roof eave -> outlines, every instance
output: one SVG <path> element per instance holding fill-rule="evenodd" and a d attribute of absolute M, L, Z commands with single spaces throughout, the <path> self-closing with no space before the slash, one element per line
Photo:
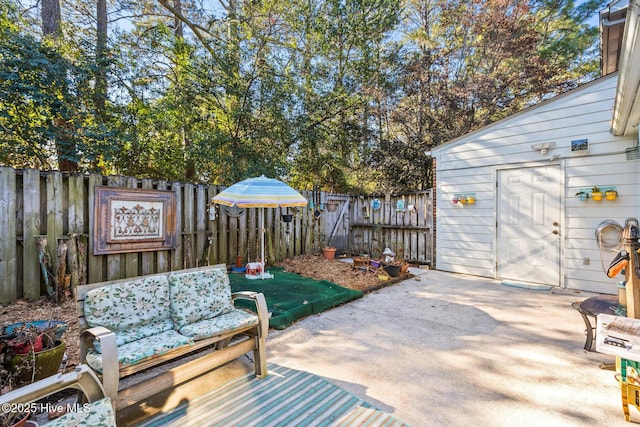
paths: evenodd
<path fill-rule="evenodd" d="M 619 67 L 619 78 L 617 86 L 611 129 L 612 134 L 618 136 L 624 135 L 629 136 L 638 133 L 637 125 L 640 121 L 640 9 L 640 0 L 635 0 L 630 2 L 622 45 Z"/>

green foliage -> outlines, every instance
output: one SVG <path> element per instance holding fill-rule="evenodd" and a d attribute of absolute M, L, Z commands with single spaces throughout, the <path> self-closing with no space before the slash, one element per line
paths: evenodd
<path fill-rule="evenodd" d="M 430 186 L 430 159 L 423 155 L 424 151 L 505 117 L 535 103 L 575 87 L 578 83 L 594 78 L 598 60 L 591 48 L 596 45 L 596 30 L 585 25 L 582 21 L 595 12 L 602 2 L 590 2 L 576 9 L 572 0 L 529 2 L 514 0 L 483 0 L 443 2 L 426 0 L 411 0 L 407 2 L 406 41 L 398 49 L 397 63 L 401 67 L 396 82 L 400 95 L 389 117 L 392 130 L 387 141 L 381 140 L 374 157 L 374 165 L 383 171 L 380 179 L 386 188 L 398 190 L 418 189 Z"/>
<path fill-rule="evenodd" d="M 75 0 L 63 5 L 63 36 L 55 45 L 37 39 L 32 24 L 19 20 L 17 8 L 0 4 L 0 127 L 0 163 L 20 167 L 54 168 L 63 160 L 77 164 L 80 169 L 162 179 L 227 184 L 261 174 L 286 177 L 295 188 L 358 192 L 428 189 L 431 181 L 431 160 L 423 152 L 594 77 L 597 67 L 595 45 L 597 30 L 582 23 L 603 5 L 600 0 L 590 0 L 576 7 L 572 0 L 474 0 L 470 1 L 396 0 L 309 0 L 200 3 L 183 2 L 179 10 L 171 0 L 111 2 L 107 56 L 96 55 L 95 29 L 82 11 L 95 9 L 95 2 Z M 108 85 L 106 94 L 99 78 L 106 69 Z M 184 28 L 184 35 L 175 29 L 179 22 Z M 21 16 L 32 17 L 28 10 L 21 10 Z M 128 25 L 116 27 L 130 16 Z"/>
<path fill-rule="evenodd" d="M 112 145 L 106 142 L 114 134 L 93 115 L 88 82 L 92 71 L 91 64 L 75 64 L 64 56 L 48 42 L 42 43 L 19 28 L 20 21 L 15 10 L 4 4 L 0 9 L 0 127 L 4 130 L 0 135 L 0 163 L 11 166 L 47 169 L 56 168 L 61 160 L 79 164 L 83 169 L 93 169 L 102 159 L 107 159 Z"/>

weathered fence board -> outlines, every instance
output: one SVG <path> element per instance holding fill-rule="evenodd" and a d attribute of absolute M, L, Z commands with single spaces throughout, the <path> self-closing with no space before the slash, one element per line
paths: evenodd
<path fill-rule="evenodd" d="M 22 177 L 21 195 L 22 193 L 22 236 L 20 236 L 22 241 L 22 272 L 23 296 L 28 300 L 36 300 L 40 295 L 40 268 L 38 258 L 38 250 L 35 239 L 31 237 L 40 234 L 41 223 L 40 212 L 40 176 L 39 171 L 32 169 L 24 170 Z"/>
<path fill-rule="evenodd" d="M 17 276 L 16 229 L 16 195 L 15 190 L 16 180 L 16 176 L 11 168 L 0 167 L 0 229 L 2 237 L 0 241 L 0 301 L 3 305 L 13 301 L 18 297 L 18 287 L 16 281 Z"/>
<path fill-rule="evenodd" d="M 384 249 L 388 247 L 396 253 L 396 257 L 413 262 L 430 263 L 432 256 L 432 202 L 430 191 L 396 195 L 386 194 L 360 196 L 354 197 L 350 214 L 351 219 L 349 246 L 345 249 L 352 254 L 368 254 L 375 258 L 381 257 Z"/>
<path fill-rule="evenodd" d="M 141 274 L 146 275 L 155 274 L 154 267 L 154 252 L 149 251 L 141 253 Z M 153 181 L 150 179 L 142 179 L 142 184 L 141 188 L 149 190 L 153 188 Z"/>
<path fill-rule="evenodd" d="M 63 206 L 64 192 L 62 178 L 62 173 L 55 171 L 46 175 L 46 224 L 47 246 L 50 254 L 57 254 L 58 238 L 63 235 Z M 57 267 L 55 262 L 52 262 L 51 269 L 54 276 L 57 274 Z"/>
<path fill-rule="evenodd" d="M 94 240 L 91 232 L 96 227 L 95 210 L 95 187 L 102 185 L 102 176 L 96 175 L 90 175 L 88 178 L 87 196 L 89 209 L 89 229 L 86 231 L 91 234 L 88 240 L 88 250 L 87 259 L 88 265 L 87 269 L 88 273 L 88 283 L 93 283 L 105 281 L 106 279 L 103 273 L 103 263 L 104 257 L 94 255 Z"/>
<path fill-rule="evenodd" d="M 141 274 L 141 270 L 139 267 L 139 262 L 140 254 L 136 253 L 126 253 L 124 256 L 125 268 L 124 277 L 134 277 Z M 125 186 L 131 188 L 138 188 L 138 179 L 130 177 L 126 179 Z"/>
<path fill-rule="evenodd" d="M 151 274 L 165 272 L 170 271 L 170 252 L 166 250 L 156 251 L 156 263 L 155 268 L 152 266 L 147 267 L 146 269 L 151 271 Z M 169 189 L 169 184 L 164 180 L 159 180 L 155 189 L 165 191 Z"/>
<path fill-rule="evenodd" d="M 183 210 L 184 206 L 183 199 L 183 188 L 178 182 L 172 182 L 172 189 L 176 194 L 176 222 L 177 226 L 176 245 L 176 250 L 171 251 L 171 263 L 168 270 L 175 270 L 183 268 L 183 254 L 184 250 L 183 245 L 183 235 L 184 225 Z"/>
<path fill-rule="evenodd" d="M 19 298 L 34 300 L 47 293 L 36 236 L 41 236 L 42 248 L 46 253 L 48 283 L 60 295 L 60 286 L 70 280 L 72 292 L 78 284 L 98 282 L 217 263 L 235 264 L 236 256 L 241 256 L 243 263 L 261 260 L 260 208 L 245 209 L 241 215 L 229 215 L 226 208 L 211 204 L 211 199 L 222 189 L 216 186 L 117 176 L 86 175 L 62 173 L 58 171 L 42 172 L 31 169 L 22 170 L 0 167 L 0 251 L 0 303 L 7 304 Z M 404 259 L 428 263 L 431 259 L 432 208 L 430 192 L 401 195 L 377 195 L 358 196 L 301 191 L 306 198 L 320 204 L 313 207 L 264 209 L 265 256 L 268 267 L 287 257 L 319 252 L 333 232 L 332 243 L 339 248 L 339 253 L 351 255 L 365 253 L 378 258 L 385 247 L 389 247 Z M 94 255 L 94 230 L 97 224 L 96 212 L 96 189 L 100 186 L 153 189 L 175 192 L 176 201 L 176 244 L 173 250 L 149 251 L 102 255 Z M 400 212 L 395 204 L 404 198 L 405 203 L 416 208 L 410 212 Z M 67 248 L 65 257 L 57 262 L 58 250 L 64 244 Z M 334 200 L 338 205 L 334 212 L 328 211 L 326 202 Z M 380 209 L 371 209 L 371 201 L 377 197 L 381 203 Z M 284 223 L 282 214 L 293 214 L 291 223 Z M 313 211 L 322 205 L 323 209 L 317 218 Z M 58 266 L 63 264 L 66 268 L 58 272 Z"/>

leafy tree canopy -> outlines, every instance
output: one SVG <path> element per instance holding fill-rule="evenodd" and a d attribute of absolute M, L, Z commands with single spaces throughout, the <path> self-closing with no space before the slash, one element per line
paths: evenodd
<path fill-rule="evenodd" d="M 39 29 L 39 3 L 11 0 L 0 5 L 0 163 L 16 167 L 63 168 L 155 178 L 225 184 L 261 174 L 286 178 L 295 188 L 356 192 L 418 190 L 431 186 L 431 165 L 426 150 L 598 76 L 597 30 L 584 23 L 603 6 L 601 0 L 590 0 L 577 5 L 571 0 L 453 0 L 274 0 L 207 2 L 169 0 L 97 1 L 73 0 L 61 4 L 61 33 L 43 38 Z M 47 0 L 49 7 L 60 0 Z M 106 31 L 106 41 L 97 36 Z"/>

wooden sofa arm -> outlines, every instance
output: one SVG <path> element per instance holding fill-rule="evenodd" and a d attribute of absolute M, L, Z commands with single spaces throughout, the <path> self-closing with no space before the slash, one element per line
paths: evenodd
<path fill-rule="evenodd" d="M 119 372 L 118 353 L 115 334 L 105 327 L 98 326 L 87 329 L 81 332 L 80 337 L 80 362 L 85 364 L 88 350 L 94 347 L 94 339 L 100 343 L 102 358 L 102 383 L 106 395 L 114 402 L 116 402 L 119 383 Z"/>
<path fill-rule="evenodd" d="M 268 333 L 269 325 L 269 315 L 267 306 L 265 298 L 263 294 L 261 293 L 249 291 L 239 291 L 231 294 L 233 300 L 238 299 L 242 299 L 247 300 L 254 301 L 256 306 L 257 314 L 260 320 L 260 337 L 265 339 Z"/>
<path fill-rule="evenodd" d="M 5 407 L 11 407 L 12 404 L 28 404 L 36 401 L 63 390 L 67 389 L 74 388 L 82 392 L 89 403 L 97 401 L 105 396 L 105 392 L 99 380 L 91 369 L 86 365 L 79 365 L 73 371 L 66 373 L 53 375 L 11 391 L 0 396 L 0 406 Z"/>

